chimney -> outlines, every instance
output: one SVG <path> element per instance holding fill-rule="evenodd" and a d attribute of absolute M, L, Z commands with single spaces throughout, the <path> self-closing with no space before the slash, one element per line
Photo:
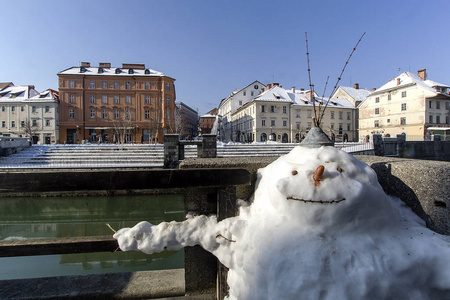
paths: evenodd
<path fill-rule="evenodd" d="M 376 88 L 372 88 L 372 91 L 376 91 Z"/>
<path fill-rule="evenodd" d="M 269 90 L 272 86 L 272 84 L 267 84 L 267 90 Z"/>
<path fill-rule="evenodd" d="M 291 88 L 291 92 L 294 93 L 295 93 L 295 86 Z"/>
<path fill-rule="evenodd" d="M 426 71 L 426 69 L 421 69 L 419 70 L 418 71 L 418 78 L 419 76 L 422 80 L 426 80 L 427 76 Z"/>
<path fill-rule="evenodd" d="M 90 67 L 90 62 L 81 62 L 81 67 Z"/>
<path fill-rule="evenodd" d="M 354 83 L 354 89 L 359 89 L 359 83 Z"/>
<path fill-rule="evenodd" d="M 312 101 L 312 91 L 310 90 L 308 91 L 307 91 L 305 95 L 308 100 L 311 101 Z"/>
<path fill-rule="evenodd" d="M 265 89 L 266 88 L 261 88 L 260 94 L 264 93 Z"/>
<path fill-rule="evenodd" d="M 397 78 L 397 85 L 400 85 L 400 78 Z"/>
<path fill-rule="evenodd" d="M 300 91 L 305 91 L 305 89 L 303 88 L 301 88 Z"/>
<path fill-rule="evenodd" d="M 99 63 L 99 68 L 111 68 L 111 63 Z"/>

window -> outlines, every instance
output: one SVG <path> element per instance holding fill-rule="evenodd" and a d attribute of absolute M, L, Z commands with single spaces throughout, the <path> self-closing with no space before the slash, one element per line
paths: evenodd
<path fill-rule="evenodd" d="M 343 130 L 343 125 L 341 122 L 339 125 L 339 134 L 342 134 Z"/>
<path fill-rule="evenodd" d="M 347 131 L 350 131 L 351 129 L 351 124 L 349 123 L 347 123 Z"/>
<path fill-rule="evenodd" d="M 170 85 L 168 82 L 166 85 L 166 90 L 169 91 L 170 91 Z"/>
<path fill-rule="evenodd" d="M 6 121 L 2 121 L 2 127 L 6 127 Z"/>
<path fill-rule="evenodd" d="M 145 96 L 145 101 L 144 99 L 145 104 L 149 104 L 150 102 L 149 96 Z"/>
<path fill-rule="evenodd" d="M 261 112 L 264 113 L 266 112 L 266 106 L 265 105 L 261 105 Z"/>
<path fill-rule="evenodd" d="M 50 120 L 46 119 L 48 120 L 45 120 L 45 126 L 49 127 L 50 125 L 51 127 L 51 123 Z"/>
<path fill-rule="evenodd" d="M 32 113 L 36 113 L 36 109 L 37 110 L 36 106 L 32 106 Z"/>
<path fill-rule="evenodd" d="M 69 80 L 69 88 L 74 88 L 74 81 L 73 80 Z"/>
<path fill-rule="evenodd" d="M 380 99 L 381 98 L 377 97 L 375 99 L 375 103 L 379 103 Z"/>
<path fill-rule="evenodd" d="M 266 126 L 266 120 L 261 120 L 261 126 Z"/>
<path fill-rule="evenodd" d="M 95 118 L 95 111 L 96 110 L 92 109 L 90 111 L 90 118 Z"/>
<path fill-rule="evenodd" d="M 21 110 L 22 112 L 25 111 L 25 107 L 23 106 L 21 106 Z"/>
<path fill-rule="evenodd" d="M 90 88 L 93 89 L 95 88 L 95 82 L 94 81 L 90 81 Z"/>
<path fill-rule="evenodd" d="M 448 116 L 446 116 L 446 124 L 450 124 L 450 117 Z"/>
<path fill-rule="evenodd" d="M 2 112 L 5 112 L 6 109 L 5 106 L 2 106 Z"/>
<path fill-rule="evenodd" d="M 37 121 L 38 120 L 32 120 L 32 127 L 37 127 L 38 126 Z"/>
<path fill-rule="evenodd" d="M 391 121 L 388 117 L 387 122 L 388 123 L 392 122 Z"/>
<path fill-rule="evenodd" d="M 114 119 L 118 119 L 119 117 L 119 111 L 118 110 L 114 110 L 113 117 L 114 115 Z"/>
<path fill-rule="evenodd" d="M 436 101 L 436 109 L 440 109 L 440 101 Z"/>
<path fill-rule="evenodd" d="M 313 123 L 309 122 L 308 121 L 306 130 L 310 130 L 312 125 L 312 124 Z"/>
<path fill-rule="evenodd" d="M 22 128 L 25 127 L 25 121 L 21 121 L 21 126 Z"/>
<path fill-rule="evenodd" d="M 429 108 L 432 108 L 432 101 L 430 99 L 429 104 Z"/>
<path fill-rule="evenodd" d="M 45 106 L 45 113 L 49 113 L 50 111 L 50 106 Z"/>
<path fill-rule="evenodd" d="M 440 116 L 436 116 L 436 124 L 440 124 Z"/>
<path fill-rule="evenodd" d="M 130 102 L 130 96 L 126 96 L 126 99 L 125 101 L 128 105 Z"/>
<path fill-rule="evenodd" d="M 333 111 L 330 112 L 331 116 L 331 119 L 334 119 L 335 117 L 335 112 Z"/>
<path fill-rule="evenodd" d="M 254 91 L 251 91 L 251 96 L 254 96 Z"/>
<path fill-rule="evenodd" d="M 74 109 L 69 109 L 69 118 L 72 119 L 74 118 Z"/>
<path fill-rule="evenodd" d="M 15 121 L 11 121 L 11 127 L 15 127 Z"/>
<path fill-rule="evenodd" d="M 103 104 L 107 104 L 107 96 L 102 96 L 102 102 Z"/>
<path fill-rule="evenodd" d="M 119 97 L 118 96 L 114 96 L 114 104 L 118 104 L 119 102 Z"/>
<path fill-rule="evenodd" d="M 286 114 L 287 112 L 287 106 L 283 106 L 282 110 L 283 108 L 283 114 Z"/>
<path fill-rule="evenodd" d="M 275 105 L 271 105 L 271 113 L 275 113 L 276 111 L 276 106 Z"/>
<path fill-rule="evenodd" d="M 168 112 L 167 110 L 167 119 L 170 119 L 170 115 L 171 115 L 170 109 Z"/>
<path fill-rule="evenodd" d="M 131 115 L 129 110 L 126 110 L 125 115 L 125 117 L 128 121 L 131 117 Z"/>
<path fill-rule="evenodd" d="M 276 124 L 275 120 L 271 120 L 271 127 L 275 127 L 276 125 Z"/>
<path fill-rule="evenodd" d="M 379 120 L 375 120 L 374 123 L 374 127 L 378 128 L 379 126 Z"/>
<path fill-rule="evenodd" d="M 170 97 L 167 97 L 167 105 L 170 105 L 171 101 L 170 103 Z"/>
<path fill-rule="evenodd" d="M 15 106 L 11 106 L 11 111 L 14 112 L 15 110 Z"/>
<path fill-rule="evenodd" d="M 102 89 L 107 89 L 107 82 L 106 81 L 102 81 Z"/>
<path fill-rule="evenodd" d="M 351 120 L 351 112 L 347 112 L 347 120 Z"/>
<path fill-rule="evenodd" d="M 149 82 L 145 82 L 145 89 L 149 89 Z"/>
<path fill-rule="evenodd" d="M 128 89 L 126 90 L 130 89 L 130 82 L 126 82 L 125 85 L 125 89 Z"/>
<path fill-rule="evenodd" d="M 402 99 L 403 98 L 407 96 L 407 92 L 405 91 L 403 91 L 401 95 Z"/>
<path fill-rule="evenodd" d="M 239 106 L 242 106 L 242 100 L 239 101 Z"/>
<path fill-rule="evenodd" d="M 95 102 L 95 96 L 91 95 L 90 98 L 90 103 L 94 104 Z"/>
<path fill-rule="evenodd" d="M 102 111 L 102 118 L 105 119 L 107 118 L 107 111 L 108 110 L 104 109 Z"/>
<path fill-rule="evenodd" d="M 376 115 L 380 114 L 379 108 L 375 108 L 375 114 L 378 114 Z"/>
<path fill-rule="evenodd" d="M 150 117 L 150 110 L 145 110 L 145 119 L 149 119 Z"/>
<path fill-rule="evenodd" d="M 449 110 L 450 110 L 450 102 L 446 102 L 446 109 Z"/>
<path fill-rule="evenodd" d="M 287 122 L 288 121 L 284 120 L 282 122 L 283 125 L 281 126 L 286 127 L 287 126 Z"/>
<path fill-rule="evenodd" d="M 312 118 L 312 110 L 307 110 L 307 116 L 308 118 Z"/>
<path fill-rule="evenodd" d="M 406 125 L 406 119 L 407 118 L 403 117 L 400 119 L 400 124 L 402 125 Z"/>
<path fill-rule="evenodd" d="M 246 91 L 243 91 L 243 96 L 246 96 Z"/>
<path fill-rule="evenodd" d="M 69 103 L 74 103 L 74 95 L 69 95 Z"/>
<path fill-rule="evenodd" d="M 433 123 L 433 117 L 431 114 L 429 117 L 429 123 Z"/>
<path fill-rule="evenodd" d="M 335 128 L 335 124 L 333 123 L 332 122 L 330 128 L 331 126 L 331 130 L 334 130 Z"/>
<path fill-rule="evenodd" d="M 391 100 L 392 99 L 391 94 L 388 94 L 388 100 Z"/>
<path fill-rule="evenodd" d="M 296 118 L 300 118 L 300 109 L 296 109 Z"/>
<path fill-rule="evenodd" d="M 113 84 L 113 88 L 116 89 L 118 89 L 118 83 L 116 80 Z"/>
<path fill-rule="evenodd" d="M 296 129 L 299 130 L 300 130 L 301 123 L 299 122 L 297 122 L 296 125 Z"/>
<path fill-rule="evenodd" d="M 343 118 L 343 112 L 341 111 L 339 111 L 339 119 L 342 120 Z"/>
<path fill-rule="evenodd" d="M 401 109 L 402 111 L 406 111 L 407 109 L 406 103 L 402 103 L 401 105 Z"/>

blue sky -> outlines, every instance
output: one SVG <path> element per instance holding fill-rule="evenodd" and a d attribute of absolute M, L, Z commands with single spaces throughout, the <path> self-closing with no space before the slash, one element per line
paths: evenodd
<path fill-rule="evenodd" d="M 2 0 L 2 45 L 0 49 L 0 82 L 12 82 L 17 85 L 33 84 L 38 91 L 58 87 L 57 73 L 85 61 L 96 67 L 99 62 L 109 62 L 115 67 L 124 63 L 145 63 L 147 67 L 164 73 L 176 79 L 177 100 L 184 102 L 202 114 L 219 105 L 220 100 L 237 88 L 242 88 L 257 79 L 263 83 L 278 82 L 284 87 L 309 88 L 304 32 L 308 32 L 312 80 L 320 95 L 329 75 L 328 91 L 333 87 L 349 54 L 361 35 L 366 34 L 345 71 L 340 85 L 351 86 L 357 82 L 364 88 L 377 88 L 401 72 L 426 68 L 430 79 L 450 85 L 450 34 L 450 1 L 384 0 L 371 1 L 359 0 L 327 1 L 281 0 L 277 1 L 211 0 L 131 0 L 127 1 L 109 0 L 79 0 L 75 1 L 55 0 Z"/>

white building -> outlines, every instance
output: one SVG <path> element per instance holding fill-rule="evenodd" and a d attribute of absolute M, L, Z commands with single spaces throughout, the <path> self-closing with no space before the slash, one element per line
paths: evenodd
<path fill-rule="evenodd" d="M 220 104 L 218 108 L 218 128 L 221 140 L 232 140 L 236 133 L 233 132 L 232 115 L 234 113 L 244 105 L 260 94 L 265 88 L 264 84 L 258 81 L 254 81 L 254 82 L 241 89 L 237 89 L 232 92 L 229 96 L 221 100 Z"/>
<path fill-rule="evenodd" d="M 58 92 L 50 89 L 40 93 L 30 84 L 25 86 L 10 86 L 6 87 L 0 91 L 0 120 L 1 124 L 0 131 L 1 135 L 6 136 L 31 137 L 33 142 L 44 144 L 58 143 L 59 131 L 59 107 Z"/>
<path fill-rule="evenodd" d="M 428 128 L 450 128 L 450 86 L 426 79 L 426 68 L 418 71 L 417 75 L 410 72 L 405 72 L 391 80 L 369 95 L 365 102 L 360 104 L 359 109 L 360 118 L 359 123 L 360 134 L 362 137 L 376 133 L 386 136 L 395 136 L 398 134 L 406 134 L 409 138 L 428 139 L 430 133 Z"/>
<path fill-rule="evenodd" d="M 277 84 L 272 85 L 268 85 L 267 90 L 257 97 L 240 108 L 232 115 L 234 139 L 232 140 L 245 142 L 260 141 L 299 142 L 313 126 L 314 108 L 309 91 L 292 89 L 288 90 L 284 89 Z M 321 127 L 330 137 L 338 139 L 345 139 L 351 141 L 356 138 L 355 131 L 355 108 L 348 100 L 336 98 L 331 98 L 322 120 Z M 314 99 L 317 109 L 322 102 L 322 109 L 328 99 L 319 98 L 315 95 Z"/>

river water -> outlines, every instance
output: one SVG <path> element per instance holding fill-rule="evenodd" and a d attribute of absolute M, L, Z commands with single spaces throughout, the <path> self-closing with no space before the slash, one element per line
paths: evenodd
<path fill-rule="evenodd" d="M 183 195 L 134 195 L 125 196 L 49 197 L 0 198 L 0 240 L 59 237 L 100 236 L 114 234 L 105 224 L 109 224 L 115 229 L 133 226 L 137 223 L 144 220 L 156 224 L 165 221 L 184 221 L 184 206 Z M 138 252 L 92 253 L 0 258 L 0 280 L 9 279 L 30 278 L 69 275 L 84 275 L 89 274 L 184 268 L 184 250 L 174 252 L 166 251 L 160 254 L 148 255 Z"/>

